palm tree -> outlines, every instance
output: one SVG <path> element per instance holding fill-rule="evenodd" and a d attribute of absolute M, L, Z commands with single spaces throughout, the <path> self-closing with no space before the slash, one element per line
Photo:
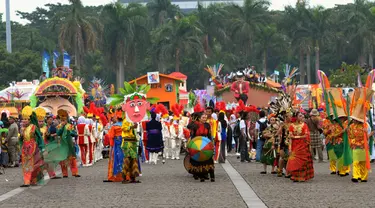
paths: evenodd
<path fill-rule="evenodd" d="M 89 50 L 95 49 L 97 40 L 97 35 L 93 23 L 96 20 L 85 13 L 81 0 L 68 0 L 71 4 L 70 8 L 70 12 L 66 14 L 63 18 L 59 34 L 59 42 L 61 49 L 65 50 L 68 49 L 73 49 L 75 57 L 75 64 L 79 69 L 82 65 L 84 54 Z"/>
<path fill-rule="evenodd" d="M 158 58 L 163 61 L 167 61 L 172 57 L 174 58 L 175 66 L 175 71 L 179 72 L 180 70 L 181 57 L 190 54 L 195 54 L 197 59 L 201 62 L 203 55 L 203 48 L 201 42 L 201 38 L 202 32 L 198 25 L 198 19 L 195 15 L 187 17 L 181 18 L 177 18 L 162 26 L 153 31 L 153 38 L 154 50 L 159 56 Z"/>
<path fill-rule="evenodd" d="M 228 7 L 228 12 L 232 15 L 229 28 L 232 32 L 232 39 L 239 39 L 246 52 L 247 58 L 249 58 L 252 48 L 253 40 L 256 32 L 259 31 L 259 27 L 266 24 L 269 17 L 267 10 L 270 3 L 268 0 L 245 0 L 243 7 L 233 4 Z"/>
<path fill-rule="evenodd" d="M 165 24 L 168 20 L 173 19 L 176 15 L 180 13 L 179 10 L 178 6 L 172 4 L 170 0 L 153 0 L 149 2 L 146 4 L 151 18 L 153 22 L 153 26 L 154 28 L 161 25 Z"/>
<path fill-rule="evenodd" d="M 117 3 L 108 4 L 104 6 L 101 18 L 104 24 L 104 35 L 103 33 L 104 50 L 107 55 L 106 57 L 111 65 L 116 68 L 117 88 L 122 88 L 125 77 L 125 66 L 128 66 L 128 60 L 133 61 L 133 68 L 135 63 L 136 50 L 138 42 L 137 36 L 142 34 L 138 33 L 145 28 L 145 19 L 147 16 L 147 9 L 139 4 L 130 4 L 126 7 L 121 3 L 117 2 Z"/>
<path fill-rule="evenodd" d="M 327 43 L 332 39 L 334 38 L 334 34 L 332 30 L 331 29 L 331 20 L 330 18 L 331 14 L 331 10 L 329 9 L 325 9 L 320 6 L 318 6 L 306 12 L 306 15 L 308 20 L 309 36 L 312 40 L 314 44 L 315 58 L 315 71 L 320 70 L 320 46 L 323 44 Z"/>

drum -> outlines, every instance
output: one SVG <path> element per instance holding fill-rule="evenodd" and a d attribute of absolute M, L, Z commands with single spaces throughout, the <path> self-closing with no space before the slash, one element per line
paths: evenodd
<path fill-rule="evenodd" d="M 188 151 L 191 158 L 196 161 L 199 162 L 203 162 L 208 160 L 212 158 L 214 154 L 214 146 L 212 142 L 209 138 L 200 136 L 197 136 L 190 140 L 187 146 Z"/>
<path fill-rule="evenodd" d="M 189 172 L 190 160 L 190 155 L 186 154 L 186 155 L 183 161 L 184 162 L 184 166 L 187 171 Z"/>

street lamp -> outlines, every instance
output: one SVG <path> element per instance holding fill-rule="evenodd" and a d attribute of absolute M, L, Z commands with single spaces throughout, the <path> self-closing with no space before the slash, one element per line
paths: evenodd
<path fill-rule="evenodd" d="M 11 30 L 10 13 L 10 0 L 5 0 L 6 4 L 6 42 L 7 50 L 10 54 L 12 52 L 11 39 Z"/>

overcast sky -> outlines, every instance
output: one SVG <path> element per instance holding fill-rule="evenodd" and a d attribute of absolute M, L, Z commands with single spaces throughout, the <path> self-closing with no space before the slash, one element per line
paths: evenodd
<path fill-rule="evenodd" d="M 60 2 L 60 3 L 64 4 L 68 3 L 68 0 L 10 0 L 11 4 L 11 20 L 26 23 L 25 21 L 20 19 L 16 14 L 17 10 L 25 12 L 29 12 L 33 11 L 37 7 L 43 7 L 43 5 L 50 3 L 56 3 Z M 328 8 L 330 7 L 334 7 L 335 4 L 344 4 L 351 3 L 355 0 L 309 0 L 311 6 L 320 5 Z M 270 9 L 275 10 L 281 10 L 287 5 L 295 5 L 297 0 L 271 0 L 272 4 Z M 97 5 L 109 3 L 115 0 L 82 0 L 84 5 Z M 5 20 L 5 0 L 0 0 L 0 13 L 4 13 L 3 20 Z M 205 0 L 200 0 L 203 1 Z"/>

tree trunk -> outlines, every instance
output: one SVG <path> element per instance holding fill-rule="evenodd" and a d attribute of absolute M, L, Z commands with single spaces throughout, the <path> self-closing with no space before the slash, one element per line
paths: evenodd
<path fill-rule="evenodd" d="M 320 70 L 320 51 L 319 44 L 317 41 L 315 48 L 315 72 L 316 80 L 318 79 L 317 76 L 317 71 Z"/>
<path fill-rule="evenodd" d="M 371 53 L 369 55 L 369 68 L 370 66 L 372 70 L 373 68 L 373 57 Z"/>
<path fill-rule="evenodd" d="M 311 84 L 312 83 L 311 80 L 312 76 L 311 75 L 311 57 L 310 50 L 307 50 L 306 53 L 306 63 L 307 79 L 307 84 Z"/>
<path fill-rule="evenodd" d="M 118 90 L 118 89 L 123 87 L 124 77 L 124 61 L 122 60 L 120 60 L 118 65 L 118 69 L 116 74 L 117 78 L 117 92 Z"/>
<path fill-rule="evenodd" d="M 204 45 L 205 55 L 208 56 L 209 56 L 209 46 L 208 39 L 208 35 L 207 33 L 204 37 Z"/>
<path fill-rule="evenodd" d="M 304 58 L 304 51 L 302 47 L 300 47 L 299 58 L 299 62 L 300 78 L 300 84 L 305 84 L 305 73 Z"/>
<path fill-rule="evenodd" d="M 358 60 L 358 64 L 362 67 L 363 67 L 365 63 L 365 59 L 366 59 L 364 54 L 363 53 L 359 55 Z"/>
<path fill-rule="evenodd" d="M 75 64 L 78 70 L 79 71 L 80 71 L 80 67 L 81 65 L 80 60 L 80 56 L 78 46 L 78 41 L 76 41 L 76 45 L 74 49 L 75 51 Z"/>
<path fill-rule="evenodd" d="M 178 72 L 180 71 L 180 50 L 181 49 L 177 48 L 175 54 L 175 71 Z"/>
<path fill-rule="evenodd" d="M 266 77 L 267 75 L 267 51 L 268 50 L 264 49 L 263 54 L 263 72 Z"/>

